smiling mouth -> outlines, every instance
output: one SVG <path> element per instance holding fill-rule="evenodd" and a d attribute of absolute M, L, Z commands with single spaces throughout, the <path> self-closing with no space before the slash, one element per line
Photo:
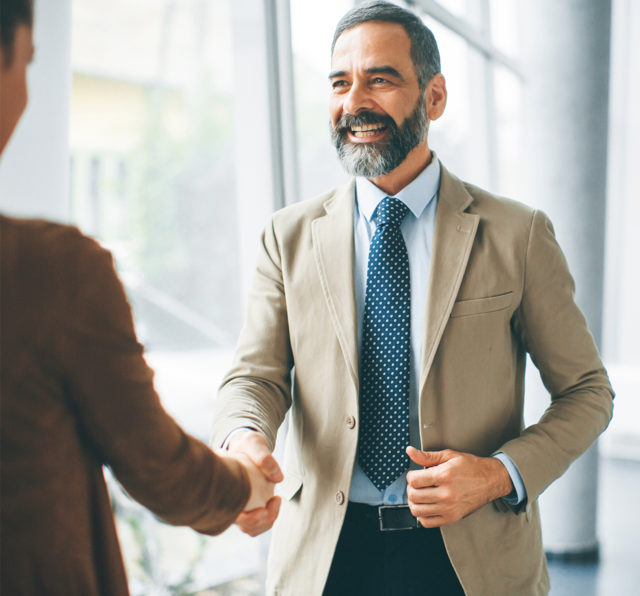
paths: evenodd
<path fill-rule="evenodd" d="M 387 129 L 386 125 L 379 123 L 374 123 L 370 124 L 356 125 L 350 127 L 349 130 L 352 135 L 357 138 L 363 138 L 372 137 L 377 135 Z"/>

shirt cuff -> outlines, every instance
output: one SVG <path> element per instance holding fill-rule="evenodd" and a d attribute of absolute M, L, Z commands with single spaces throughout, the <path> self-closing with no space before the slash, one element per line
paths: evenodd
<path fill-rule="evenodd" d="M 514 487 L 514 491 L 502 498 L 511 505 L 517 505 L 523 502 L 527 495 L 523 480 L 517 468 L 509 456 L 502 452 L 499 452 L 493 456 L 503 463 L 508 472 Z"/>

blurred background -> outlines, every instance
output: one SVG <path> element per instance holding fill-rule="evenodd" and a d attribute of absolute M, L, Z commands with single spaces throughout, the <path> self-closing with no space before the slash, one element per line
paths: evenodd
<path fill-rule="evenodd" d="M 355 3 L 349 0 L 109 0 L 37 0 L 35 32 L 36 56 L 29 74 L 31 103 L 0 163 L 0 209 L 6 214 L 71 222 L 112 250 L 134 311 L 136 326 L 166 408 L 191 432 L 207 442 L 217 386 L 230 363 L 261 229 L 272 210 L 325 191 L 346 180 L 329 141 L 327 104 L 330 45 L 336 22 Z M 633 501 L 640 488 L 640 316 L 636 301 L 640 288 L 640 236 L 634 229 L 640 210 L 632 178 L 640 152 L 640 41 L 640 4 L 631 0 L 416 0 L 402 3 L 420 13 L 438 40 L 449 96 L 445 115 L 430 127 L 430 144 L 449 170 L 480 187 L 545 209 L 551 216 L 577 282 L 577 300 L 587 316 L 617 392 L 613 422 L 599 442 L 542 501 L 545 541 L 550 557 L 553 594 L 640 594 L 640 573 L 633 565 L 640 555 L 640 515 Z M 110 482 L 132 594 L 261 594 L 268 537 L 251 540 L 233 528 L 213 539 L 160 524 Z M 529 379 L 528 423 L 536 419 L 547 401 L 534 369 Z"/>

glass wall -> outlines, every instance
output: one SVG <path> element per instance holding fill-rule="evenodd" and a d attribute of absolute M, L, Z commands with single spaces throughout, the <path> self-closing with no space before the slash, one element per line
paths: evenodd
<path fill-rule="evenodd" d="M 240 239 L 236 200 L 235 126 L 239 115 L 235 112 L 231 14 L 231 0 L 112 0 L 107 11 L 100 0 L 83 0 L 74 4 L 72 34 L 72 86 L 70 136 L 71 164 L 71 220 L 111 250 L 133 308 L 137 332 L 156 375 L 156 385 L 166 408 L 187 430 L 207 443 L 216 389 L 229 363 L 242 318 Z M 250 539 L 233 528 L 217 539 L 204 538 L 187 529 L 176 529 L 160 523 L 124 495 L 115 482 L 111 482 L 119 534 L 134 595 L 190 593 L 239 577 L 255 575 L 262 565 L 262 543 Z"/>
<path fill-rule="evenodd" d="M 297 116 L 296 120 L 299 156 L 301 198 L 309 198 L 324 192 L 348 179 L 339 162 L 330 140 L 329 131 L 330 122 L 328 109 L 329 87 L 328 75 L 330 71 L 330 49 L 335 27 L 342 15 L 353 6 L 353 0 L 328 0 L 323 3 L 322 10 L 317 10 L 306 0 L 291 0 L 291 23 L 294 69 L 294 81 Z"/>

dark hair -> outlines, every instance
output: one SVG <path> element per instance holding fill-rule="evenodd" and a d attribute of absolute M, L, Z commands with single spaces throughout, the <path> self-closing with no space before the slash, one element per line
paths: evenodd
<path fill-rule="evenodd" d="M 31 27 L 33 23 L 33 0 L 0 0 L 0 46 L 5 58 L 3 67 L 9 67 L 13 59 L 12 53 L 15 33 L 17 26 L 21 24 Z"/>
<path fill-rule="evenodd" d="M 433 76 L 441 71 L 440 57 L 436 41 L 432 32 L 417 15 L 401 7 L 386 1 L 378 0 L 354 7 L 343 16 L 337 25 L 335 30 L 331 48 L 332 55 L 338 38 L 345 31 L 367 22 L 376 21 L 387 22 L 400 24 L 408 34 L 411 44 L 411 57 L 414 64 L 420 88 L 423 92 Z"/>

